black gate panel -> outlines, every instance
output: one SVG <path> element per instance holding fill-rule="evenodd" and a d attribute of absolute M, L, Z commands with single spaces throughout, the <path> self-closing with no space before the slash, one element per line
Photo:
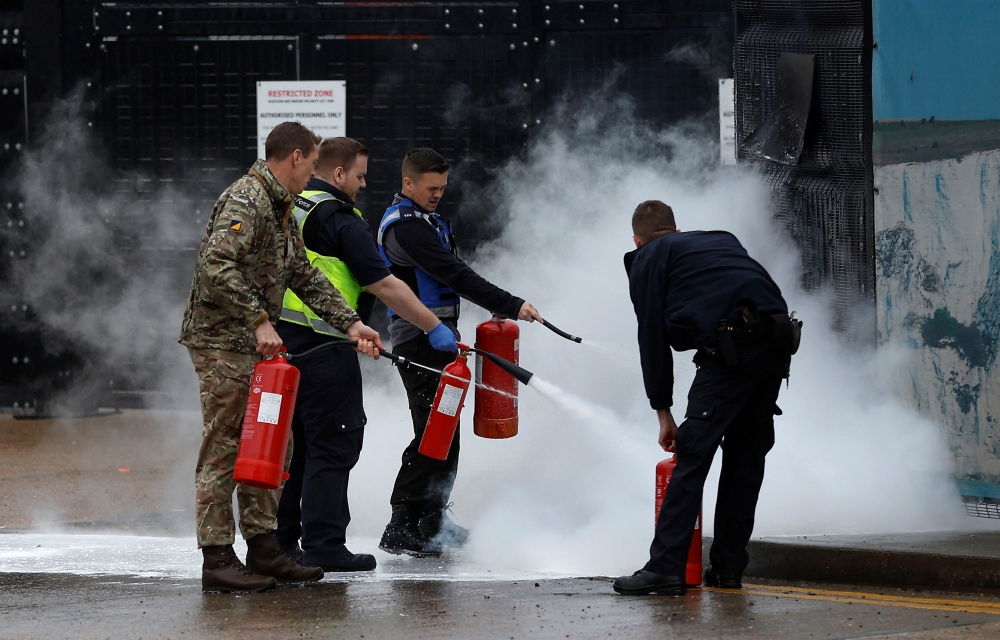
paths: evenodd
<path fill-rule="evenodd" d="M 803 285 L 808 289 L 833 288 L 838 328 L 849 329 L 864 341 L 874 340 L 874 325 L 858 327 L 854 319 L 871 311 L 874 300 L 874 240 L 870 145 L 871 57 L 870 34 L 870 7 L 862 0 L 737 0 L 737 13 L 743 18 L 735 49 L 734 74 L 736 89 L 736 132 L 740 160 L 757 162 L 774 192 L 778 216 L 801 247 L 804 265 Z M 787 165 L 753 157 L 742 144 L 778 107 L 776 95 L 776 58 L 781 52 L 815 54 L 812 103 L 799 164 Z"/>
<path fill-rule="evenodd" d="M 244 173 L 257 156 L 256 107 L 256 81 L 296 79 L 298 67 L 298 38 L 236 38 L 219 37 L 208 39 L 117 39 L 100 43 L 100 126 L 114 166 L 124 172 L 136 172 L 158 182 L 170 181 L 187 192 L 214 194 L 212 200 L 224 186 Z"/>
<path fill-rule="evenodd" d="M 358 202 L 374 226 L 400 186 L 400 165 L 406 150 L 429 145 L 442 153 L 454 167 L 441 212 L 455 220 L 465 250 L 495 236 L 505 217 L 491 198 L 490 181 L 507 160 L 521 153 L 532 132 L 559 101 L 570 105 L 610 82 L 610 93 L 631 97 L 638 117 L 661 126 L 690 118 L 715 121 L 718 79 L 730 75 L 734 37 L 732 0 L 556 0 L 327 2 L 323 0 L 285 0 L 226 2 L 135 0 L 126 2 L 34 0 L 34 19 L 43 35 L 61 18 L 58 69 L 40 69 L 38 85 L 65 97 L 80 88 L 87 117 L 104 154 L 102 179 L 129 204 L 112 213 L 95 203 L 94 211 L 114 234 L 115 260 L 128 265 L 128 276 L 153 284 L 169 309 L 181 306 L 188 291 L 194 254 L 209 212 L 219 193 L 253 163 L 257 151 L 256 88 L 257 81 L 344 80 L 347 85 L 347 133 L 371 148 L 368 185 Z M 41 326 L 16 289 L 0 286 L 0 322 L 14 339 L 0 347 L 0 384 L 9 383 L 21 399 L 44 400 L 85 368 L 104 387 L 102 402 L 121 405 L 156 389 L 162 367 L 187 363 L 163 362 L 176 337 L 175 319 L 151 317 L 128 329 L 135 347 L 128 355 L 92 344 L 64 350 L 57 331 Z M 11 66 L 0 39 L 0 146 L 0 167 L 19 155 L 28 141 L 23 104 L 24 64 Z M 1 272 L 45 233 L 19 226 L 22 201 L 16 194 L 4 192 L 0 181 L 0 226 Z M 32 60 L 49 61 L 51 42 L 37 37 Z M 154 222 L 159 215 L 176 223 L 168 234 Z M 26 113 L 44 113 L 45 104 L 39 103 Z M 0 394 L 0 404 L 7 405 L 14 396 Z"/>
<path fill-rule="evenodd" d="M 442 214 L 457 219 L 462 244 L 472 247 L 489 233 L 488 217 L 480 210 L 487 205 L 479 192 L 489 180 L 490 171 L 518 152 L 526 139 L 525 125 L 530 117 L 529 97 L 523 87 L 530 71 L 530 62 L 518 52 L 513 37 L 401 37 L 386 40 L 378 37 L 319 36 L 309 51 L 313 79 L 347 81 L 347 135 L 363 141 L 371 150 L 367 188 L 358 202 L 374 227 L 401 185 L 400 168 L 405 153 L 416 146 L 435 147 L 452 165 L 449 192 L 441 205 Z"/>
<path fill-rule="evenodd" d="M 543 75 L 550 103 L 563 99 L 574 100 L 587 99 L 604 80 L 612 82 L 605 90 L 607 96 L 626 95 L 634 101 L 636 117 L 659 126 L 686 118 L 703 116 L 717 109 L 717 93 L 710 90 L 716 88 L 718 79 L 729 73 L 726 62 L 721 65 L 720 76 L 709 76 L 686 60 L 671 60 L 671 53 L 686 45 L 697 44 L 700 33 L 669 29 L 653 31 L 620 31 L 595 39 L 591 33 L 579 31 L 548 33 Z"/>

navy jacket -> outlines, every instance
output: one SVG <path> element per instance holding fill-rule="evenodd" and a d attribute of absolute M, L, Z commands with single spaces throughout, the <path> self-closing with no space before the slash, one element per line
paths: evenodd
<path fill-rule="evenodd" d="M 392 273 L 409 285 L 415 294 L 419 295 L 413 267 L 419 268 L 434 278 L 450 287 L 460 297 L 467 299 L 493 313 L 516 318 L 524 301 L 483 278 L 458 256 L 444 247 L 438 237 L 436 230 L 422 218 L 413 218 L 395 223 L 389 227 L 383 237 L 383 248 L 393 264 Z M 394 347 L 423 335 L 421 330 L 401 317 L 397 317 L 390 325 L 389 332 Z M 442 318 L 443 322 L 460 338 L 455 318 Z M 403 198 L 402 194 L 396 194 L 394 204 Z M 414 203 L 415 211 L 421 211 L 420 207 Z"/>
<path fill-rule="evenodd" d="M 735 236 L 725 231 L 691 231 L 664 235 L 625 255 L 625 267 L 629 277 L 630 293 L 638 323 L 638 339 L 645 389 L 653 409 L 668 409 L 672 406 L 673 368 L 671 348 L 678 351 L 700 348 L 711 351 L 718 347 L 717 331 L 722 318 L 732 323 L 738 320 L 736 305 L 741 298 L 752 298 L 761 314 L 787 313 L 787 307 L 779 289 L 764 268 L 751 258 Z"/>

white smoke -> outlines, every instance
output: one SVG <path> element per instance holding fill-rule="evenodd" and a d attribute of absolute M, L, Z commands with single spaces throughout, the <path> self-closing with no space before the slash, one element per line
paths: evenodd
<path fill-rule="evenodd" d="M 895 532 L 973 527 L 979 523 L 962 517 L 960 500 L 951 478 L 951 463 L 941 430 L 887 393 L 874 372 L 875 353 L 853 349 L 830 328 L 833 319 L 829 296 L 804 293 L 799 286 L 800 258 L 785 233 L 774 224 L 768 192 L 751 170 L 716 166 L 717 143 L 693 130 L 652 131 L 630 120 L 628 104 L 620 101 L 612 116 L 563 114 L 564 126 L 535 138 L 525 159 L 512 161 L 498 179 L 498 199 L 511 219 L 500 239 L 479 251 L 474 267 L 492 281 L 535 304 L 549 321 L 585 339 L 582 345 L 567 342 L 538 325 L 521 324 L 521 365 L 571 394 L 560 404 L 521 386 L 520 434 L 510 440 L 488 441 L 471 435 L 472 400 L 463 414 L 462 457 L 453 499 L 458 520 L 474 530 L 469 552 L 475 560 L 491 566 L 590 575 L 627 573 L 645 564 L 653 531 L 654 465 L 666 455 L 657 447 L 657 421 L 644 395 L 636 343 L 636 327 L 621 256 L 633 248 L 629 219 L 636 204 L 658 198 L 672 205 L 681 230 L 720 229 L 732 231 L 776 279 L 790 305 L 805 321 L 803 345 L 793 362 L 790 385 L 777 400 L 785 415 L 776 418 L 776 446 L 772 449 L 758 509 L 756 535 Z M 366 449 L 352 479 L 353 535 L 377 535 L 388 514 L 387 498 L 402 448 L 412 433 L 400 385 L 371 370 L 366 387 L 369 418 Z M 694 372 L 689 353 L 675 354 L 675 417 L 682 417 Z M 705 534 L 711 534 L 720 453 L 705 489 Z M 467 304 L 461 330 L 469 342 L 485 312 Z"/>
<path fill-rule="evenodd" d="M 53 104 L 40 139 L 11 176 L 26 205 L 23 212 L 27 241 L 23 256 L 13 260 L 8 286 L 32 312 L 19 331 L 41 333 L 45 359 L 76 354 L 80 367 L 70 358 L 66 376 L 51 369 L 22 380 L 50 402 L 39 410 L 71 414 L 98 408 L 118 389 L 111 378 L 135 379 L 150 403 L 188 411 L 126 414 L 99 424 L 69 421 L 57 423 L 56 430 L 41 430 L 58 443 L 66 431 L 77 433 L 99 452 L 99 442 L 119 436 L 147 444 L 138 453 L 147 468 L 174 468 L 157 487 L 159 495 L 147 503 L 170 510 L 180 504 L 193 507 L 193 470 L 201 433 L 196 378 L 184 348 L 177 343 L 186 296 L 177 290 L 190 280 L 198 241 L 208 213 L 196 214 L 196 195 L 154 180 L 137 170 L 115 171 L 104 160 L 105 154 L 89 125 L 82 92 L 78 91 Z M 50 504 L 15 497 L 38 523 L 118 514 L 127 503 L 106 484 L 83 475 L 65 500 Z M 156 451 L 155 462 L 141 456 L 149 451 Z M 128 467 L 128 459 L 117 462 Z"/>
<path fill-rule="evenodd" d="M 498 215 L 510 221 L 497 241 L 479 250 L 474 267 L 491 280 L 535 304 L 554 324 L 585 338 L 582 345 L 567 342 L 537 325 L 521 324 L 521 363 L 566 393 L 561 404 L 522 386 L 520 435 L 496 442 L 472 436 L 472 399 L 463 414 L 462 457 L 454 494 L 456 518 L 474 531 L 468 553 L 479 563 L 500 568 L 580 574 L 621 574 L 644 564 L 653 529 L 654 464 L 665 456 L 656 445 L 657 423 L 644 394 L 622 255 L 632 249 L 630 215 L 638 202 L 655 197 L 672 205 L 681 229 L 727 229 L 769 270 L 806 323 L 803 348 L 793 361 L 791 385 L 778 399 L 784 415 L 776 419 L 776 445 L 770 456 L 757 517 L 757 535 L 941 530 L 978 523 L 961 518 L 947 448 L 938 428 L 884 392 L 874 373 L 873 353 L 854 352 L 832 331 L 829 298 L 799 290 L 800 261 L 794 246 L 774 223 L 768 192 L 753 172 L 715 166 L 717 143 L 695 125 L 656 132 L 632 121 L 629 101 L 602 94 L 580 112 L 561 111 L 548 120 L 564 125 L 537 135 L 524 158 L 511 161 L 497 178 Z M 191 394 L 185 406 L 195 407 L 194 375 L 175 342 L 184 300 L 159 294 L 166 284 L 136 276 L 131 253 L 122 258 L 104 221 L 135 204 L 131 195 L 100 185 L 110 174 L 93 169 L 88 142 L 73 135 L 81 117 L 70 108 L 43 154 L 25 168 L 21 181 L 39 225 L 48 214 L 47 242 L 19 277 L 46 323 L 65 332 L 69 341 L 117 356 L 137 349 L 151 360 L 172 359 Z M 384 362 L 365 361 L 366 445 L 351 481 L 352 536 L 378 537 L 389 516 L 388 496 L 412 427 L 398 375 Z M 196 244 L 207 212 L 195 221 L 187 217 L 191 204 L 173 196 L 174 203 L 135 222 L 159 227 L 150 237 L 169 237 L 169 226 L 177 224 L 178 243 Z M 676 356 L 675 415 L 681 417 L 694 371 L 688 353 Z M 190 473 L 196 454 L 196 436 L 177 446 L 188 457 L 170 488 L 170 498 L 190 491 Z M 705 493 L 706 534 L 711 532 L 717 472 L 712 472 Z M 468 341 L 485 313 L 468 304 L 461 328 Z M 88 279 L 81 289 L 78 275 L 105 272 L 108 279 Z M 130 328 L 146 326 L 152 331 L 136 335 Z M 184 426 L 198 431 L 194 415 Z"/>
<path fill-rule="evenodd" d="M 102 159 L 104 153 L 87 124 L 86 103 L 80 90 L 53 104 L 40 141 L 16 169 L 15 183 L 25 202 L 24 217 L 30 241 L 23 256 L 13 263 L 11 283 L 33 314 L 33 323 L 21 330 L 40 329 L 49 358 L 72 352 L 81 358 L 83 366 L 75 370 L 72 384 L 56 390 L 55 406 L 61 404 L 70 411 L 95 408 L 102 395 L 112 390 L 108 378 L 111 372 L 162 382 L 166 388 L 194 388 L 185 375 L 189 366 L 183 347 L 176 343 L 185 301 L 178 292 L 178 283 L 189 281 L 203 221 L 195 221 L 196 196 L 164 182 L 158 183 L 140 171 L 113 171 Z M 182 254 L 188 262 L 177 263 Z"/>

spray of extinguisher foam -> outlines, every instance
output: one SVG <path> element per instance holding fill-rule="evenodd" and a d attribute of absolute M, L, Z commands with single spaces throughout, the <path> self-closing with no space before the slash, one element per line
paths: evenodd
<path fill-rule="evenodd" d="M 444 368 L 418 450 L 420 454 L 439 460 L 447 459 L 458 424 L 465 398 L 472 380 L 472 375 L 467 363 L 467 358 L 470 352 L 468 346 L 458 342 L 459 353 L 455 360 Z"/>
<path fill-rule="evenodd" d="M 702 518 L 702 513 L 700 509 L 696 520 L 688 555 L 685 574 L 685 582 L 690 588 L 702 585 L 703 565 L 702 536 L 701 528 Z M 660 512 L 673 472 L 676 467 L 676 455 L 675 455 L 658 463 L 656 467 L 655 506 L 655 521 L 658 521 Z"/>
<path fill-rule="evenodd" d="M 261 360 L 254 366 L 233 476 L 236 482 L 263 489 L 277 489 L 288 474 L 283 470 L 300 377 L 299 370 L 287 362 L 284 346 L 274 358 Z"/>

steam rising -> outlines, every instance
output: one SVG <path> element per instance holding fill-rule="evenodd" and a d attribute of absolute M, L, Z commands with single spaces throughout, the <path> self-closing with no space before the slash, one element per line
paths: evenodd
<path fill-rule="evenodd" d="M 459 521 L 474 529 L 469 551 L 476 561 L 510 569 L 520 568 L 586 575 L 627 573 L 644 565 L 653 531 L 654 466 L 665 454 L 656 446 L 657 422 L 644 394 L 622 254 L 632 249 L 630 215 L 637 203 L 654 197 L 672 205 L 681 230 L 722 229 L 732 231 L 776 279 L 790 305 L 806 321 L 803 345 L 793 362 L 790 384 L 778 401 L 785 414 L 776 418 L 776 438 L 758 508 L 756 535 L 887 532 L 948 529 L 976 524 L 962 517 L 945 440 L 937 427 L 886 393 L 876 376 L 874 354 L 848 346 L 841 334 L 833 333 L 830 295 L 808 294 L 800 290 L 800 256 L 773 219 L 769 194 L 752 171 L 716 166 L 717 143 L 694 127 L 654 131 L 630 120 L 627 100 L 605 109 L 591 109 L 554 119 L 569 124 L 537 136 L 525 159 L 508 163 L 497 182 L 497 196 L 510 220 L 501 238 L 480 250 L 474 266 L 489 279 L 535 304 L 546 318 L 584 339 L 583 345 L 569 343 L 539 326 L 521 323 L 521 364 L 550 385 L 546 396 L 521 386 L 520 434 L 510 440 L 490 441 L 471 436 L 471 401 L 464 414 L 463 454 L 453 499 Z M 354 474 L 352 504 L 383 504 L 410 427 L 396 384 L 384 391 L 369 383 L 366 405 L 371 413 L 365 454 Z M 694 371 L 690 353 L 676 354 L 675 416 L 682 417 Z M 705 533 L 711 535 L 720 453 L 705 490 Z M 484 313 L 468 304 L 461 331 L 469 341 Z M 363 517 L 355 534 L 376 535 L 382 523 Z"/>
<path fill-rule="evenodd" d="M 101 160 L 103 153 L 94 140 L 83 109 L 83 98 L 79 92 L 54 105 L 38 150 L 28 154 L 15 179 L 26 203 L 25 216 L 32 238 L 25 257 L 15 265 L 13 279 L 44 332 L 49 356 L 76 351 L 87 363 L 77 374 L 75 385 L 61 402 L 74 410 L 96 402 L 102 391 L 110 390 L 108 371 L 116 365 L 120 372 L 133 376 L 151 373 L 155 382 L 163 383 L 165 363 L 170 370 L 170 387 L 176 388 L 175 367 L 187 361 L 183 348 L 176 344 L 184 300 L 178 289 L 179 281 L 188 283 L 202 223 L 191 224 L 195 207 L 192 195 L 156 185 L 140 172 L 114 172 Z"/>
<path fill-rule="evenodd" d="M 776 419 L 776 437 L 758 511 L 756 534 L 862 533 L 945 529 L 963 526 L 946 445 L 939 429 L 882 390 L 872 353 L 852 352 L 833 330 L 829 295 L 805 293 L 799 289 L 800 261 L 796 249 L 773 222 L 769 194 L 752 171 L 717 166 L 716 135 L 691 124 L 656 132 L 633 120 L 629 100 L 604 93 L 574 113 L 564 109 L 546 120 L 563 124 L 537 133 L 525 157 L 506 164 L 496 182 L 494 198 L 507 225 L 498 239 L 480 250 L 473 265 L 487 278 L 535 304 L 553 323 L 585 339 L 582 345 L 567 342 L 538 325 L 521 324 L 521 364 L 549 383 L 546 395 L 522 386 L 519 436 L 494 442 L 472 436 L 472 401 L 464 412 L 463 454 L 454 495 L 456 519 L 474 531 L 467 553 L 485 566 L 589 575 L 626 573 L 644 564 L 653 528 L 654 464 L 665 456 L 656 445 L 657 423 L 644 395 L 622 254 L 632 249 L 630 215 L 636 204 L 651 197 L 671 204 L 681 230 L 722 229 L 732 231 L 775 278 L 789 302 L 806 322 L 802 349 L 793 361 L 791 385 L 778 399 L 784 415 Z M 188 215 L 194 205 L 181 195 L 162 189 L 139 212 L 131 189 L 138 178 L 112 174 L 97 163 L 73 101 L 59 107 L 50 138 L 25 166 L 20 182 L 45 241 L 16 277 L 42 321 L 99 361 L 133 356 L 181 364 L 162 373 L 171 387 L 176 377 L 191 391 L 185 405 L 196 409 L 195 376 L 175 342 L 185 299 L 172 290 L 174 277 L 149 267 L 146 254 L 166 240 L 195 248 L 205 218 Z M 367 426 L 365 449 L 351 482 L 352 536 L 378 537 L 389 516 L 388 495 L 412 428 L 399 376 L 384 362 L 365 361 Z M 680 419 L 694 370 L 688 353 L 676 357 L 675 414 Z M 485 312 L 467 304 L 461 330 L 469 341 Z M 116 241 L 132 225 L 156 230 L 138 234 L 135 249 L 122 253 Z M 706 533 L 711 533 L 717 471 L 709 478 L 705 498 Z M 197 444 L 183 440 L 190 457 L 177 481 L 188 487 Z M 175 267 L 190 278 L 190 263 Z"/>

